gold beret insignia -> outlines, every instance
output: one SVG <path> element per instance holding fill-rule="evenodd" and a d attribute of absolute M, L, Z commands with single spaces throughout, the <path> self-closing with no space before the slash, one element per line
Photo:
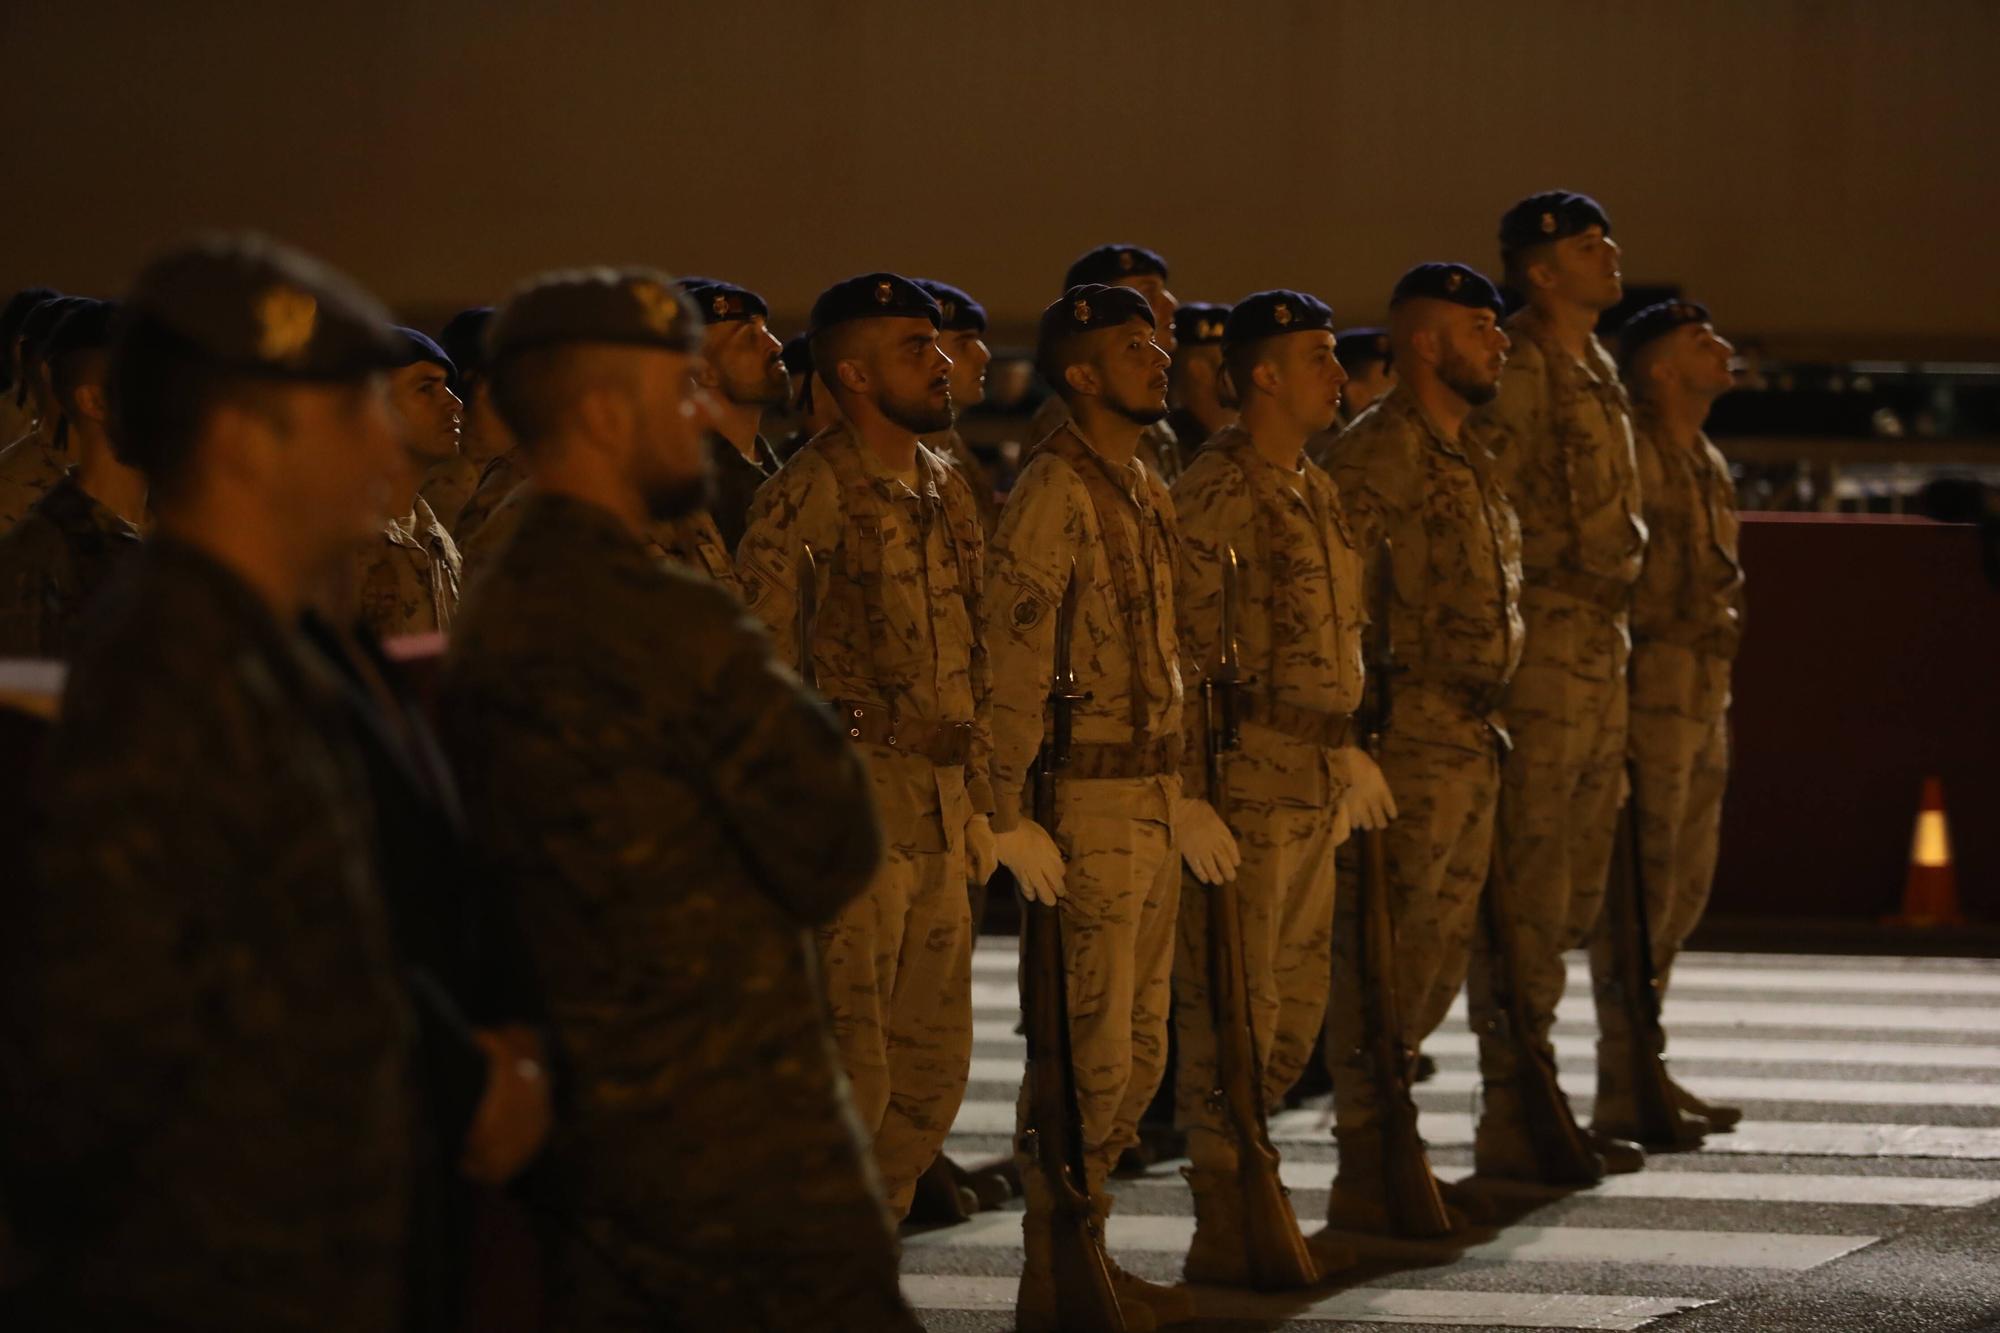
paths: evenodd
<path fill-rule="evenodd" d="M 1121 271 L 1130 272 L 1135 268 L 1136 257 L 1132 251 L 1127 250 L 1119 252 L 1118 265 Z"/>
<path fill-rule="evenodd" d="M 679 314 L 679 305 L 673 295 L 654 282 L 642 282 L 633 285 L 630 290 L 641 311 L 642 319 L 654 333 L 664 335 L 671 330 Z"/>
<path fill-rule="evenodd" d="M 1557 221 L 1554 212 L 1543 212 L 1540 221 L 1540 230 L 1547 235 L 1553 235 L 1557 228 Z"/>
<path fill-rule="evenodd" d="M 943 319 L 948 322 L 956 318 L 956 304 L 954 300 L 947 298 L 940 302 L 941 310 Z"/>
<path fill-rule="evenodd" d="M 878 282 L 875 291 L 875 300 L 878 305 L 886 306 L 891 303 L 893 296 L 893 286 L 888 280 Z"/>
<path fill-rule="evenodd" d="M 1280 302 L 1275 305 L 1273 312 L 1273 320 L 1282 327 L 1287 326 L 1292 322 L 1294 317 L 1288 304 Z"/>
<path fill-rule="evenodd" d="M 1451 272 L 1446 276 L 1445 287 L 1448 293 L 1456 293 L 1463 286 L 1463 274 L 1456 272 Z"/>
<path fill-rule="evenodd" d="M 1076 322 L 1087 326 L 1091 319 L 1091 308 L 1088 301 L 1084 299 L 1077 299 L 1072 308 L 1072 315 Z"/>
<path fill-rule="evenodd" d="M 730 304 L 728 297 L 723 294 L 717 294 L 711 304 L 712 313 L 719 318 L 729 314 Z"/>
<path fill-rule="evenodd" d="M 259 355 L 263 360 L 280 361 L 291 359 L 301 353 L 312 338 L 316 322 L 317 300 L 308 293 L 287 286 L 273 286 L 262 293 L 257 302 L 256 314 L 259 330 Z"/>

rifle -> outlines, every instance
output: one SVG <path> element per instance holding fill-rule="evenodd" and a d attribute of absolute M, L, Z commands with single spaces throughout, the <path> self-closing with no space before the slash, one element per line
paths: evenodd
<path fill-rule="evenodd" d="M 1566 1095 L 1560 1090 L 1553 1055 L 1534 1040 L 1533 1026 L 1516 984 L 1518 969 L 1513 936 L 1500 901 L 1501 873 L 1489 873 L 1481 903 L 1482 924 L 1489 943 L 1491 985 L 1495 1007 L 1494 1032 L 1514 1047 L 1516 1056 L 1515 1088 L 1544 1184 L 1593 1186 L 1603 1178 L 1602 1162 L 1578 1125 Z M 1494 857 L 1498 861 L 1500 846 L 1495 846 Z"/>
<path fill-rule="evenodd" d="M 1654 963 L 1639 834 L 1637 774 L 1628 772 L 1632 795 L 1620 817 L 1618 832 L 1620 865 L 1615 868 L 1608 885 L 1607 922 L 1612 952 L 1613 982 L 1628 1025 L 1630 1064 L 1627 1074 L 1634 1098 L 1636 1138 L 1649 1149 L 1687 1146 L 1663 1059 L 1664 1045 L 1657 974 Z"/>
<path fill-rule="evenodd" d="M 1416 1054 L 1406 1039 L 1397 985 L 1394 928 L 1390 913 L 1385 835 L 1379 830 L 1357 831 L 1359 974 L 1364 1039 L 1382 1100 L 1381 1126 L 1386 1206 L 1397 1232 L 1407 1236 L 1441 1236 L 1452 1232 L 1452 1222 L 1417 1129 L 1418 1112 L 1411 1089 Z M 1394 580 L 1391 543 L 1382 541 L 1377 574 L 1373 629 L 1367 663 L 1369 697 L 1360 719 L 1367 752 L 1379 762 L 1392 713 L 1395 664 L 1390 624 Z"/>
<path fill-rule="evenodd" d="M 1023 991 L 1027 1045 L 1027 1123 L 1020 1146 L 1044 1179 L 1052 1198 L 1051 1237 L 1052 1272 L 1059 1328 L 1079 1333 L 1124 1333 L 1126 1325 L 1112 1285 L 1102 1232 L 1089 1197 L 1076 1090 L 1067 995 L 1067 972 L 1059 907 L 1024 900 L 1022 925 Z M 1071 658 L 1071 642 L 1078 586 L 1073 562 L 1055 625 L 1054 670 L 1049 696 L 1050 736 L 1038 752 L 1033 767 L 1033 811 L 1036 821 L 1053 836 L 1056 830 L 1058 776 L 1069 762 L 1074 706 L 1090 696 L 1078 693 Z"/>
<path fill-rule="evenodd" d="M 1292 1289 L 1317 1283 L 1321 1273 L 1302 1235 L 1279 1169 L 1279 1155 L 1269 1137 L 1263 1096 L 1264 1066 L 1258 1054 L 1248 995 L 1238 892 L 1232 881 L 1206 885 L 1211 1007 L 1217 1042 L 1217 1084 L 1209 1093 L 1210 1109 L 1224 1113 L 1233 1126 L 1238 1150 L 1237 1182 L 1243 1223 L 1243 1241 L 1253 1285 L 1260 1289 Z M 1223 756 L 1240 748 L 1240 691 L 1252 681 L 1242 671 L 1236 639 L 1236 614 L 1240 566 L 1234 547 L 1226 547 L 1222 564 L 1221 631 L 1217 665 L 1203 679 L 1201 692 L 1206 738 L 1206 780 L 1208 800 L 1226 820 L 1229 806 Z"/>
<path fill-rule="evenodd" d="M 816 669 L 812 657 L 812 636 L 817 610 L 817 566 L 815 554 L 809 544 L 803 544 L 797 570 L 797 586 L 795 632 L 799 675 L 807 686 L 817 689 Z"/>

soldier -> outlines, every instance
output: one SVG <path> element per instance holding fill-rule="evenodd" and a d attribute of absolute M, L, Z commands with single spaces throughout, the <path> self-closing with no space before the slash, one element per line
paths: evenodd
<path fill-rule="evenodd" d="M 1129 287 L 1075 286 L 1041 315 L 1037 369 L 1065 400 L 1066 411 L 1030 459 L 1004 507 L 990 561 L 983 620 L 992 664 L 996 849 L 1027 897 L 1062 909 L 1074 1067 L 1088 1190 L 1100 1219 L 1110 1210 L 1104 1182 L 1124 1149 L 1137 1142 L 1137 1123 L 1161 1079 L 1182 856 L 1206 882 L 1234 873 L 1240 855 L 1226 826 L 1206 802 L 1182 795 L 1180 775 L 1182 700 L 1174 608 L 1175 520 L 1167 488 L 1134 458 L 1142 431 L 1165 416 L 1169 357 L 1154 339 L 1154 315 L 1143 296 Z M 1077 587 L 1074 639 L 1079 692 L 1072 756 L 1059 790 L 1057 829 L 1047 830 L 1022 812 L 1030 763 L 1042 741 L 1059 605 L 1073 576 Z M 1020 1328 L 1045 1330 L 1054 1320 L 1049 1191 L 1023 1155 L 1026 1259 L 1019 1297 Z M 1146 1283 L 1121 1271 L 1113 1274 L 1129 1327 L 1148 1328 L 1191 1316 L 1185 1293 Z"/>
<path fill-rule="evenodd" d="M 421 480 L 433 469 L 457 458 L 461 402 L 449 389 L 450 360 L 432 339 L 415 330 L 398 327 L 399 363 L 389 377 L 390 400 L 403 426 L 405 458 L 388 483 L 395 502 L 409 511 L 387 523 L 377 539 L 358 551 L 327 597 L 334 622 L 345 625 L 358 619 L 377 638 L 448 631 L 459 597 L 462 561 L 457 547 L 420 493 Z"/>
<path fill-rule="evenodd" d="M 1386 328 L 1369 326 L 1342 330 L 1337 336 L 1340 362 L 1348 377 L 1342 388 L 1341 423 L 1350 423 L 1371 405 L 1385 395 L 1396 383 L 1392 338 Z"/>
<path fill-rule="evenodd" d="M 646 525 L 699 505 L 707 467 L 695 373 L 701 318 L 668 277 L 647 271 L 595 269 L 542 275 L 517 291 L 488 328 L 493 394 L 531 473 L 517 528 L 471 591 L 457 623 L 441 689 L 443 730 L 463 781 L 472 832 L 519 903 L 570 1088 L 540 1177 L 550 1225 L 549 1326 L 567 1328 L 918 1329 L 898 1292 L 893 1235 L 831 1050 L 806 931 L 831 921 L 874 874 L 882 845 L 861 762 L 818 701 L 772 658 L 767 638 L 727 594 L 647 553 Z"/>
<path fill-rule="evenodd" d="M 333 713 L 331 678 L 296 629 L 311 589 L 381 523 L 380 482 L 400 449 L 379 373 L 396 354 L 385 313 L 369 298 L 311 260 L 256 238 L 215 238 L 162 256 L 138 276 L 110 362 L 111 441 L 149 480 L 158 533 L 100 594 L 72 663 L 50 752 L 32 887 L 12 896 L 1 984 L 9 1201 L 39 1257 L 36 1328 L 387 1329 L 403 1325 L 415 1118 L 410 1021 L 373 871 L 371 814 L 356 755 Z"/>
<path fill-rule="evenodd" d="M 1239 403 L 1235 387 L 1223 373 L 1222 337 L 1230 306 L 1205 303 L 1186 303 L 1173 312 L 1174 360 L 1171 372 L 1170 400 L 1175 405 L 1167 420 L 1181 449 L 1181 456 L 1190 460 L 1210 436 L 1236 422 Z"/>
<path fill-rule="evenodd" d="M 12 531 L 0 537 L 0 655 L 65 657 L 78 613 L 112 572 L 139 544 L 146 492 L 144 476 L 118 460 L 107 436 L 110 410 L 106 395 L 106 360 L 116 308 L 111 302 L 89 301 L 72 308 L 53 330 L 45 350 L 53 395 L 78 465 L 51 488 Z"/>
<path fill-rule="evenodd" d="M 1480 1035 L 1486 1092 L 1475 1142 L 1475 1162 L 1485 1176 L 1541 1179 L 1516 1079 L 1522 1077 L 1515 1041 L 1533 1044 L 1553 1062 L 1549 1031 L 1565 980 L 1562 953 L 1587 941 L 1602 904 L 1623 780 L 1627 710 L 1628 607 L 1646 543 L 1627 401 L 1611 359 L 1591 332 L 1600 313 L 1622 298 L 1618 247 L 1603 209 L 1588 196 L 1556 190 L 1525 198 L 1506 212 L 1499 229 L 1506 280 L 1527 302 L 1506 324 L 1513 344 L 1497 398 L 1480 413 L 1503 487 L 1516 506 L 1522 530 L 1524 654 L 1502 704 L 1514 746 L 1504 771 L 1494 874 L 1514 942 L 1511 984 L 1529 1030 L 1517 1032 L 1499 1012 L 1479 965 L 1470 994 L 1471 1018 Z M 1635 1144 L 1595 1134 L 1594 1145 L 1607 1171 L 1637 1170 L 1645 1159 Z"/>
<path fill-rule="evenodd" d="M 891 273 L 871 273 L 836 284 L 819 297 L 812 310 L 813 361 L 844 422 L 812 440 L 759 492 L 738 556 L 750 608 L 777 635 L 779 657 L 815 683 L 866 761 L 889 855 L 867 891 L 819 933 L 834 1032 L 893 1217 L 907 1214 L 917 1179 L 937 1156 L 963 1096 L 971 1050 L 969 881 L 982 883 L 994 870 L 987 662 L 976 623 L 985 544 L 970 490 L 951 465 L 918 440 L 950 425 L 949 364 L 938 345 L 941 308 L 923 288 Z M 818 611 L 803 649 L 795 628 L 805 552 L 812 554 Z"/>
<path fill-rule="evenodd" d="M 34 408 L 28 397 L 26 384 L 20 373 L 21 338 L 20 327 L 27 314 L 36 306 L 60 294 L 47 287 L 29 287 L 14 293 L 0 310 L 0 448 L 32 430 L 35 423 Z"/>
<path fill-rule="evenodd" d="M 787 459 L 811 438 L 837 422 L 838 414 L 832 403 L 831 395 L 823 391 L 815 393 L 809 334 L 800 334 L 786 341 L 781 355 L 788 375 L 791 408 L 798 425 L 797 429 L 775 448 L 781 460 Z"/>
<path fill-rule="evenodd" d="M 1232 594 L 1235 644 L 1254 682 L 1243 696 L 1241 749 L 1219 760 L 1229 803 L 1224 814 L 1244 858 L 1235 879 L 1254 1052 L 1263 1059 L 1258 1102 L 1276 1106 L 1302 1071 L 1326 1012 L 1335 888 L 1334 852 L 1351 823 L 1379 829 L 1396 813 L 1388 785 L 1351 733 L 1350 718 L 1361 697 L 1362 565 L 1333 482 L 1302 452 L 1309 438 L 1332 425 L 1342 381 L 1328 306 L 1308 294 L 1276 289 L 1248 296 L 1229 313 L 1221 351 L 1242 404 L 1240 421 L 1211 436 L 1172 491 L 1182 530 L 1176 596 L 1185 687 L 1196 689 L 1221 652 L 1225 565 L 1236 558 L 1242 571 Z M 1187 1132 L 1197 1230 L 1184 1268 L 1189 1281 L 1249 1285 L 1254 1278 L 1237 1183 L 1241 1144 L 1223 1108 L 1210 1095 L 1219 1083 L 1207 901 L 1199 889 L 1183 892 L 1174 976 L 1179 1122 Z M 1183 783 L 1200 783 L 1208 739 L 1197 709 L 1188 709 Z M 1316 1256 L 1326 1268 L 1344 1266 L 1341 1256 L 1323 1249 Z"/>
<path fill-rule="evenodd" d="M 0 450 L 0 534 L 8 531 L 25 516 L 29 508 L 61 478 L 72 462 L 61 417 L 52 399 L 46 372 L 44 352 L 47 337 L 63 316 L 86 298 L 58 296 L 34 306 L 22 320 L 18 361 L 24 401 L 30 408 L 34 426 Z"/>
<path fill-rule="evenodd" d="M 1678 951 L 1701 917 L 1712 885 L 1728 762 L 1727 714 L 1731 665 L 1742 633 L 1744 577 L 1738 554 L 1736 499 L 1728 465 L 1701 428 L 1715 400 L 1734 386 L 1731 344 L 1717 334 L 1704 305 L 1674 300 L 1642 309 L 1625 324 L 1619 341 L 1622 377 L 1635 402 L 1634 434 L 1648 543 L 1633 601 L 1629 754 L 1654 972 L 1663 995 Z M 1632 1090 L 1620 1080 L 1630 1067 L 1625 1008 L 1615 1001 L 1609 942 L 1600 935 L 1591 946 L 1600 1025 L 1595 1125 L 1612 1134 L 1637 1124 Z M 1709 1104 L 1670 1079 L 1675 1102 L 1713 1131 L 1728 1130 L 1742 1117 L 1739 1108 Z"/>
<path fill-rule="evenodd" d="M 1396 385 L 1337 437 L 1327 457 L 1375 590 L 1383 538 L 1391 542 L 1394 595 L 1388 613 L 1398 677 L 1380 764 L 1399 811 L 1385 831 L 1386 890 L 1395 945 L 1394 978 L 1403 1037 L 1412 1049 L 1443 1020 L 1466 975 L 1491 855 L 1505 734 L 1496 707 L 1522 652 L 1520 534 L 1472 414 L 1494 396 L 1510 341 L 1499 328 L 1500 294 L 1484 276 L 1462 265 L 1434 263 L 1415 266 L 1398 281 L 1391 298 L 1391 336 L 1402 373 Z M 1364 1045 L 1359 913 L 1353 895 L 1342 893 L 1335 904 L 1333 994 L 1328 1011 L 1327 1050 L 1334 1086 L 1339 1162 L 1328 1217 L 1340 1229 L 1380 1233 L 1393 1231 L 1381 1124 L 1383 1092 Z M 1427 1163 L 1393 1165 L 1428 1172 Z"/>
<path fill-rule="evenodd" d="M 1147 303 L 1155 324 L 1154 341 L 1171 356 L 1175 351 L 1174 315 L 1180 304 L 1167 285 L 1168 271 L 1165 259 L 1156 252 L 1139 246 L 1115 243 L 1098 246 L 1080 256 L 1068 269 L 1064 282 L 1065 291 L 1083 283 L 1125 287 L 1140 293 Z M 1147 425 L 1141 435 L 1139 456 L 1169 488 L 1178 477 L 1185 459 L 1171 427 L 1164 418 Z M 1030 422 L 1030 439 L 1043 440 L 1061 424 L 1069 409 L 1063 394 L 1052 384 L 1053 395 L 1039 407 Z"/>
<path fill-rule="evenodd" d="M 954 423 L 970 408 L 984 402 L 986 395 L 986 372 L 993 355 L 984 338 L 989 322 L 985 308 L 962 290 L 945 283 L 920 279 L 915 281 L 939 304 L 942 321 L 938 343 L 950 362 L 949 386 Z M 924 439 L 925 446 L 946 459 L 961 473 L 974 499 L 983 532 L 989 539 L 997 526 L 1001 498 L 990 467 L 962 437 L 955 424 Z"/>
<path fill-rule="evenodd" d="M 698 379 L 710 397 L 712 417 L 709 440 L 713 471 L 712 497 L 708 510 L 727 550 L 734 551 L 745 533 L 752 497 L 780 465 L 775 451 L 759 432 L 764 411 L 785 406 L 789 396 L 789 381 L 782 357 L 782 345 L 767 327 L 768 305 L 758 293 L 707 277 L 680 280 L 706 323 Z"/>
<path fill-rule="evenodd" d="M 492 312 L 490 307 L 476 307 L 461 311 L 445 324 L 435 339 L 450 366 L 447 386 L 462 405 L 462 418 L 457 450 L 451 459 L 429 470 L 419 493 L 448 532 L 455 529 L 460 512 L 477 487 L 479 477 L 488 461 L 511 446 L 484 390 L 484 371 L 481 337 Z"/>

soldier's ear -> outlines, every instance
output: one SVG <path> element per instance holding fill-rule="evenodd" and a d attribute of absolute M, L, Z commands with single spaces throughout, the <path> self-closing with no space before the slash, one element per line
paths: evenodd
<path fill-rule="evenodd" d="M 1088 396 L 1101 392 L 1101 382 L 1095 366 L 1086 362 L 1072 362 L 1063 372 L 1065 381 L 1072 390 L 1081 395 Z"/>
<path fill-rule="evenodd" d="M 842 359 L 835 364 L 835 373 L 841 387 L 850 392 L 860 393 L 867 387 L 868 379 L 867 372 L 860 362 L 852 359 Z"/>
<path fill-rule="evenodd" d="M 107 397 L 103 386 L 95 384 L 84 384 L 76 387 L 72 394 L 73 403 L 77 413 L 97 423 L 108 421 L 109 414 Z"/>

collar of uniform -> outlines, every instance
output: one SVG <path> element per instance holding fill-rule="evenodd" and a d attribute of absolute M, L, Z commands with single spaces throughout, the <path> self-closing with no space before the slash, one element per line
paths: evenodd
<path fill-rule="evenodd" d="M 83 489 L 75 469 L 65 473 L 33 507 L 61 531 L 74 535 L 93 533 L 137 539 L 142 535 L 139 528 L 91 496 Z"/>
<path fill-rule="evenodd" d="M 1237 422 L 1228 425 L 1209 436 L 1204 446 L 1229 447 L 1240 440 L 1247 448 L 1243 451 L 1251 461 L 1249 465 L 1261 475 L 1282 486 L 1294 489 L 1307 462 L 1305 452 L 1301 449 L 1297 467 L 1289 471 L 1270 462 L 1256 449 L 1254 441 L 1245 427 Z"/>
<path fill-rule="evenodd" d="M 1618 381 L 1616 365 L 1593 332 L 1587 337 L 1583 362 L 1578 363 L 1557 340 L 1548 319 L 1534 306 L 1526 305 L 1507 321 L 1507 332 L 1511 335 L 1524 336 L 1539 348 L 1552 367 L 1575 366 L 1585 378 L 1595 383 L 1616 385 Z"/>
<path fill-rule="evenodd" d="M 756 437 L 753 446 L 754 459 L 746 457 L 727 437 L 711 430 L 708 435 L 711 458 L 720 467 L 755 470 L 761 476 L 766 476 L 777 468 L 775 455 L 761 435 Z"/>
<path fill-rule="evenodd" d="M 1469 462 L 1469 456 L 1462 444 L 1455 444 L 1447 439 L 1423 411 L 1406 385 L 1400 380 L 1369 409 L 1399 416 L 1407 420 L 1428 439 L 1433 447 L 1453 458 Z M 1478 413 L 1472 413 L 1461 426 L 1461 433 L 1471 428 Z"/>
<path fill-rule="evenodd" d="M 1068 432 L 1086 450 L 1088 455 L 1126 494 L 1136 506 L 1143 507 L 1145 473 L 1136 453 L 1122 468 L 1109 462 L 1090 442 L 1077 425 L 1073 416 L 1065 414 L 1059 429 Z"/>
<path fill-rule="evenodd" d="M 943 465 L 919 442 L 914 461 L 919 489 L 913 491 L 903 477 L 887 466 L 843 423 L 832 428 L 841 432 L 853 445 L 863 471 L 881 494 L 894 501 L 905 497 L 921 499 L 932 504 L 942 503 L 938 488 L 938 467 Z"/>

